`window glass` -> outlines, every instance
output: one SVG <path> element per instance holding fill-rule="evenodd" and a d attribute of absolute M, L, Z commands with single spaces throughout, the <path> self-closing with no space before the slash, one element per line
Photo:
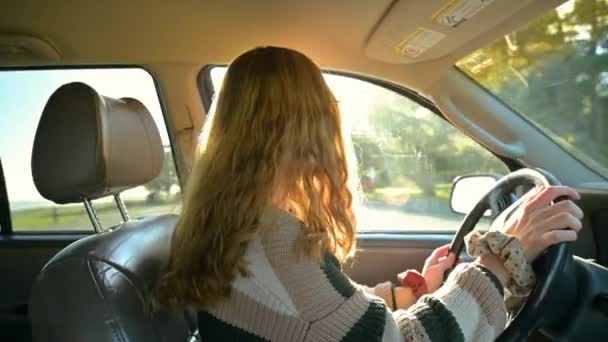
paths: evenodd
<path fill-rule="evenodd" d="M 504 174 L 509 172 L 504 163 L 430 110 L 399 94 L 376 85 L 350 77 L 326 74 L 325 79 L 339 102 L 344 123 L 354 146 L 359 168 L 359 175 L 365 200 L 365 204 L 358 217 L 358 230 L 455 230 L 464 216 L 452 212 L 449 203 L 452 182 L 456 176 L 481 173 Z M 216 67 L 210 71 L 214 89 L 220 90 L 226 68 Z M 485 220 L 482 225 L 487 226 Z"/>
<path fill-rule="evenodd" d="M 459 61 L 456 65 L 468 75 L 499 98 L 529 119 L 557 143 L 603 176 L 608 176 L 608 0 L 570 0 L 532 21 L 525 26 L 505 36 Z"/>
<path fill-rule="evenodd" d="M 31 158 L 34 137 L 43 108 L 51 94 L 63 84 L 76 81 L 84 82 L 96 89 L 100 94 L 111 97 L 132 97 L 142 101 L 151 113 L 159 130 L 164 148 L 164 164 L 160 177 L 142 186 L 128 190 L 122 193 L 131 217 L 170 212 L 178 209 L 180 190 L 166 127 L 154 81 L 148 72 L 138 68 L 121 68 L 119 69 L 85 69 L 51 70 L 0 71 L 0 107 L 2 111 L 0 118 L 0 155 L 4 169 L 14 231 L 48 231 L 93 230 L 92 225 L 82 204 L 58 205 L 41 197 L 34 184 L 31 172 Z M 93 201 L 103 227 L 108 227 L 121 222 L 120 214 L 110 197 Z"/>

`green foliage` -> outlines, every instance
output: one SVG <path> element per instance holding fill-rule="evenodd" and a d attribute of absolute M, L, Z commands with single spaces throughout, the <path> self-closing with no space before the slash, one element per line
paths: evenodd
<path fill-rule="evenodd" d="M 551 11 L 517 31 L 472 54 L 458 63 L 460 68 L 507 103 L 524 114 L 570 151 L 599 169 L 608 170 L 608 103 L 608 0 L 572 0 L 572 11 Z"/>
<path fill-rule="evenodd" d="M 360 164 L 359 166 L 363 179 L 367 170 L 375 168 L 377 176 L 376 187 L 397 187 L 410 188 L 409 193 L 417 192 L 408 185 L 413 181 L 425 197 L 447 197 L 445 185 L 438 191 L 437 184 L 444 183 L 450 184 L 455 177 L 473 173 L 506 173 L 507 169 L 502 162 L 440 117 L 410 100 L 394 93 L 386 93 L 376 103 L 368 117 L 372 129 L 365 133 L 352 136 Z"/>

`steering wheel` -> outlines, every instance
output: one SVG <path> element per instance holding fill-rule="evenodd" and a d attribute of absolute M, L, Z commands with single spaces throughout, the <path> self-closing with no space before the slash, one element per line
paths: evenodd
<path fill-rule="evenodd" d="M 556 281 L 567 266 L 572 263 L 572 257 L 565 242 L 550 247 L 534 261 L 533 266 L 537 279 L 536 285 L 517 315 L 509 321 L 506 328 L 496 341 L 507 342 L 523 341 L 536 330 L 547 324 L 551 324 L 562 318 L 560 315 L 563 310 L 556 310 L 560 305 L 557 291 L 552 291 L 557 284 L 558 288 L 561 281 Z M 450 250 L 459 256 L 464 247 L 464 237 L 473 230 L 488 209 L 492 209 L 494 215 L 500 208 L 499 202 L 514 192 L 516 187 L 525 185 L 544 186 L 560 185 L 560 182 L 552 175 L 543 169 L 520 169 L 500 179 L 492 189 L 488 191 L 463 220 L 451 243 Z M 521 203 L 516 202 L 502 212 L 513 212 Z M 566 199 L 559 197 L 555 202 Z"/>

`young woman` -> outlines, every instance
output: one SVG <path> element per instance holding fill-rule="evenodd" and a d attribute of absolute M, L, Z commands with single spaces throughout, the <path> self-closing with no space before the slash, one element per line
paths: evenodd
<path fill-rule="evenodd" d="M 338 106 L 318 67 L 303 54 L 285 48 L 263 47 L 248 51 L 233 61 L 228 70 L 220 93 L 214 118 L 205 126 L 203 153 L 190 177 L 183 208 L 172 242 L 171 258 L 158 289 L 160 303 L 175 308 L 192 307 L 198 309 L 200 331 L 205 341 L 492 341 L 505 327 L 505 308 L 502 289 L 521 277 L 507 262 L 504 250 L 511 248 L 525 257 L 525 266 L 550 244 L 576 239 L 582 213 L 570 200 L 551 205 L 554 198 L 564 195 L 578 200 L 577 192 L 567 187 L 546 188 L 527 199 L 522 209 L 506 224 L 497 240 L 486 241 L 488 248 L 480 248 L 475 262 L 457 265 L 443 284 L 444 273 L 455 261 L 445 245 L 428 258 L 421 276 L 412 271 L 407 274 L 402 285 L 393 289 L 389 282 L 371 288 L 356 284 L 341 271 L 341 263 L 354 254 L 356 222 L 353 210 L 356 193 L 353 188 L 356 171 L 349 167 L 347 145 L 344 140 Z M 476 245 L 487 237 L 475 238 Z"/>

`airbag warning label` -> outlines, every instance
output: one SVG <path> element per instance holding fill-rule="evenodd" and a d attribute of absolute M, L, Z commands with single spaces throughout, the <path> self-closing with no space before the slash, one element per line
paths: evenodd
<path fill-rule="evenodd" d="M 401 55 L 413 58 L 417 57 L 441 41 L 446 35 L 440 32 L 439 32 L 424 28 L 419 28 L 402 41 L 395 47 L 395 52 Z"/>

